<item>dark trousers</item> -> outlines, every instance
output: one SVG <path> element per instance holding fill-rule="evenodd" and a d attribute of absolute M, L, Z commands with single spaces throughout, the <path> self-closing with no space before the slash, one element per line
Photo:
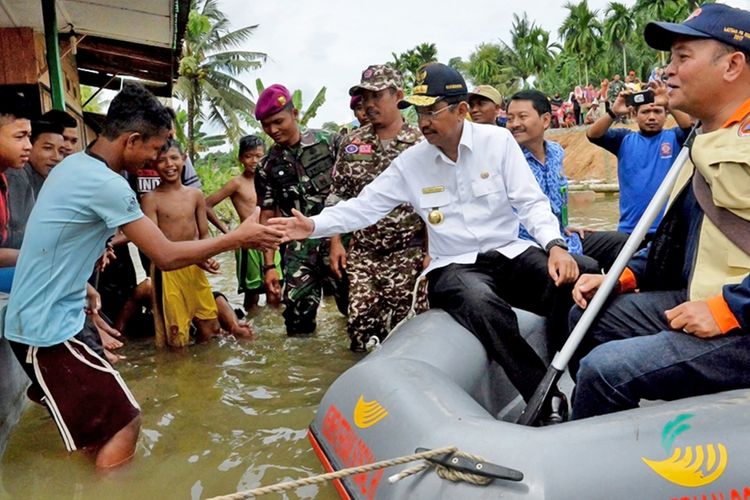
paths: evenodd
<path fill-rule="evenodd" d="M 547 367 L 521 335 L 516 315 L 511 308 L 516 307 L 546 317 L 548 338 L 552 348 L 558 349 L 567 337 L 567 320 L 568 312 L 573 303 L 571 294 L 572 284 L 556 287 L 548 273 L 548 255 L 539 248 L 532 247 L 511 260 L 495 250 L 480 254 L 474 264 L 453 264 L 431 271 L 428 276 L 429 283 L 428 292 L 431 307 L 442 308 L 460 324 L 473 333 L 482 343 L 491 359 L 500 364 L 515 387 L 527 402 L 543 378 Z M 597 265 L 591 258 L 574 255 L 581 272 L 597 272 Z"/>
<path fill-rule="evenodd" d="M 609 270 L 625 244 L 629 236 L 627 233 L 612 231 L 586 231 L 582 240 L 583 253 L 597 261 L 604 272 Z"/>

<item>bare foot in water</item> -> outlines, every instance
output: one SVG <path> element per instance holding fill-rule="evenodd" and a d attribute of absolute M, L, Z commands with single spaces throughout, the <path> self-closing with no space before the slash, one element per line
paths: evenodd
<path fill-rule="evenodd" d="M 230 333 L 237 338 L 250 339 L 254 339 L 254 332 L 251 326 L 243 321 L 239 321 L 236 325 L 231 328 Z"/>
<path fill-rule="evenodd" d="M 122 360 L 126 359 L 126 357 L 125 356 L 116 354 L 112 352 L 105 348 L 104 350 L 105 356 L 107 360 L 110 364 L 115 364 Z"/>
<path fill-rule="evenodd" d="M 125 344 L 116 338 L 121 337 L 121 333 L 117 330 L 111 327 L 97 312 L 91 315 L 92 321 L 94 324 L 101 339 L 103 347 L 106 349 L 113 350 L 121 348 Z"/>
<path fill-rule="evenodd" d="M 99 334 L 102 342 L 103 347 L 106 349 L 113 350 L 121 348 L 124 344 L 120 341 L 114 338 L 110 335 L 102 330 L 99 330 Z"/>

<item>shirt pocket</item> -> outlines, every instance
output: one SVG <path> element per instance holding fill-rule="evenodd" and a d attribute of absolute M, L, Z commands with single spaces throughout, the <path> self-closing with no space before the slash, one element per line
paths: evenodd
<path fill-rule="evenodd" d="M 425 194 L 421 194 L 419 201 L 421 210 L 422 209 L 428 210 L 434 208 L 443 207 L 451 203 L 451 194 L 445 190 L 440 192 Z"/>
<path fill-rule="evenodd" d="M 750 256 L 733 244 L 728 244 L 727 253 L 727 263 L 729 267 L 734 270 L 739 270 L 740 273 L 744 275 L 750 270 Z"/>
<path fill-rule="evenodd" d="M 471 187 L 473 195 L 478 198 L 486 196 L 495 193 L 499 193 L 504 191 L 504 184 L 499 175 L 494 175 L 484 179 L 479 179 L 471 182 Z"/>

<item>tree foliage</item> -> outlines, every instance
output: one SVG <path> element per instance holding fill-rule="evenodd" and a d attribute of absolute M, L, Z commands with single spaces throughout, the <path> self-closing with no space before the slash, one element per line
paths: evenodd
<path fill-rule="evenodd" d="M 255 105 L 251 98 L 252 92 L 239 78 L 244 72 L 259 68 L 266 59 L 266 53 L 238 50 L 252 35 L 257 25 L 231 30 L 229 20 L 218 6 L 218 0 L 192 0 L 179 71 L 179 76 L 175 89 L 176 97 L 187 102 L 187 149 L 192 159 L 196 158 L 195 142 L 200 130 L 197 123 L 206 121 L 224 132 L 233 141 L 241 135 L 246 116 L 254 111 Z"/>
<path fill-rule="evenodd" d="M 636 0 L 633 6 L 627 6 L 624 1 L 611 1 L 603 11 L 589 8 L 588 0 L 576 0 L 565 3 L 567 14 L 556 31 L 560 41 L 555 41 L 550 33 L 529 19 L 526 13 L 514 14 L 509 41 L 489 41 L 480 43 L 466 61 L 455 58 L 450 63 L 475 84 L 491 84 L 505 95 L 522 87 L 535 87 L 549 94 L 557 92 L 566 95 L 574 86 L 592 84 L 597 87 L 603 78 L 611 79 L 614 74 L 624 74 L 633 69 L 640 78 L 647 78 L 655 66 L 666 64 L 667 53 L 653 50 L 645 44 L 642 34 L 647 23 L 654 20 L 677 22 L 684 20 L 697 5 L 697 0 Z M 699 4 L 710 3 L 715 0 L 708 0 Z"/>

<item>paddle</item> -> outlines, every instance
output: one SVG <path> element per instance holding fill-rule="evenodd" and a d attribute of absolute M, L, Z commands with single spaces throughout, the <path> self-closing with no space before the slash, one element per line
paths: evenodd
<path fill-rule="evenodd" d="M 518 424 L 531 425 L 536 421 L 542 408 L 550 397 L 552 391 L 589 328 L 612 291 L 631 257 L 636 251 L 654 221 L 667 201 L 680 172 L 689 157 L 690 148 L 700 124 L 698 122 L 692 129 L 681 150 L 619 254 L 606 276 L 601 286 L 590 302 L 562 348 L 555 356 L 543 379 L 535 391 L 518 420 Z"/>

